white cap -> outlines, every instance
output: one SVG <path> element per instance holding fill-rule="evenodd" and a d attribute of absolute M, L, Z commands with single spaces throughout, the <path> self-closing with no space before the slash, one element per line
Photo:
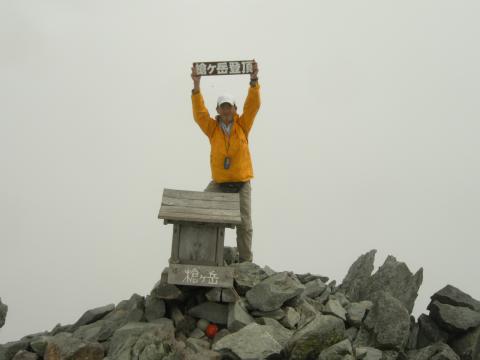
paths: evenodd
<path fill-rule="evenodd" d="M 224 103 L 228 103 L 232 105 L 232 106 L 235 105 L 235 100 L 233 96 L 228 94 L 224 94 L 224 95 L 219 96 L 217 100 L 217 106 L 219 106 Z"/>

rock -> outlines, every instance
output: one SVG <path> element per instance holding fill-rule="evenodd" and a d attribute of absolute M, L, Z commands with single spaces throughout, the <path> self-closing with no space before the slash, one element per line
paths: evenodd
<path fill-rule="evenodd" d="M 190 315 L 196 318 L 201 318 L 220 325 L 227 325 L 228 321 L 228 305 L 211 302 L 204 302 L 190 309 L 188 312 Z"/>
<path fill-rule="evenodd" d="M 340 304 L 338 300 L 334 299 L 330 299 L 325 305 L 323 311 L 325 313 L 334 315 L 340 318 L 344 321 L 346 321 L 346 311 Z"/>
<path fill-rule="evenodd" d="M 9 360 L 13 358 L 17 352 L 21 351 L 22 350 L 26 350 L 29 344 L 28 340 L 21 340 L 17 341 L 14 341 L 6 343 L 7 344 L 0 345 L 0 360 Z"/>
<path fill-rule="evenodd" d="M 392 296 L 391 294 L 384 291 L 378 291 L 374 297 L 374 305 L 364 321 L 364 326 L 374 334 L 377 345 L 383 349 L 401 350 L 405 347 L 409 337 L 410 320 L 410 316 L 408 312 L 401 301 Z"/>
<path fill-rule="evenodd" d="M 347 313 L 346 314 L 347 320 L 350 325 L 356 326 L 360 326 L 368 310 L 370 310 L 373 306 L 373 302 L 365 300 L 360 302 L 354 302 L 349 304 L 346 309 Z"/>
<path fill-rule="evenodd" d="M 305 284 L 311 281 L 318 279 L 322 281 L 323 283 L 327 283 L 329 280 L 329 278 L 325 276 L 317 275 L 312 275 L 311 273 L 308 273 L 304 274 L 295 274 L 298 280 L 303 284 Z"/>
<path fill-rule="evenodd" d="M 344 322 L 336 316 L 317 314 L 315 318 L 302 328 L 295 332 L 291 338 L 290 338 L 286 347 L 286 351 L 289 355 L 288 359 L 293 360 L 308 359 L 317 357 L 322 351 L 346 338 Z"/>
<path fill-rule="evenodd" d="M 153 321 L 153 320 L 161 318 L 165 316 L 166 310 L 165 302 L 163 299 L 159 299 L 150 295 L 147 295 L 145 301 L 145 317 L 147 321 Z"/>
<path fill-rule="evenodd" d="M 266 264 L 263 268 L 263 269 L 267 275 L 268 277 L 273 275 L 278 272 L 276 271 L 275 271 L 267 265 Z"/>
<path fill-rule="evenodd" d="M 189 337 L 194 338 L 200 339 L 201 338 L 205 337 L 205 332 L 200 329 L 197 326 L 189 335 Z"/>
<path fill-rule="evenodd" d="M 283 347 L 272 337 L 267 326 L 261 325 L 255 323 L 251 323 L 237 332 L 225 336 L 219 340 L 213 345 L 212 349 L 221 353 L 228 353 L 230 352 L 242 360 L 253 359 L 265 359 L 273 355 L 279 355 Z"/>
<path fill-rule="evenodd" d="M 253 308 L 263 311 L 270 311 L 278 309 L 282 306 L 284 302 L 304 292 L 305 286 L 296 279 L 291 277 L 288 272 L 280 272 L 261 281 L 246 293 L 246 298 Z"/>
<path fill-rule="evenodd" d="M 79 327 L 83 325 L 86 325 L 95 322 L 99 320 L 115 309 L 115 305 L 114 304 L 110 304 L 104 306 L 92 309 L 85 312 L 77 321 L 73 326 L 73 329 L 77 329 Z"/>
<path fill-rule="evenodd" d="M 347 274 L 343 280 L 342 284 L 339 287 L 351 301 L 357 301 L 366 300 L 362 297 L 364 296 L 363 289 L 365 289 L 369 283 L 371 274 L 374 268 L 375 255 L 377 250 L 373 249 L 359 257 L 350 267 Z"/>
<path fill-rule="evenodd" d="M 199 319 L 196 324 L 197 328 L 198 328 L 204 332 L 208 326 L 210 324 L 208 320 L 204 319 Z"/>
<path fill-rule="evenodd" d="M 198 338 L 193 338 L 191 337 L 187 339 L 186 344 L 187 347 L 190 348 L 196 352 L 200 352 L 203 350 L 208 349 L 210 348 L 210 344 L 207 340 L 203 340 Z"/>
<path fill-rule="evenodd" d="M 457 306 L 439 303 L 436 299 L 427 306 L 430 311 L 430 317 L 442 328 L 450 332 L 464 332 L 480 325 L 480 313 L 472 310 L 467 307 Z"/>
<path fill-rule="evenodd" d="M 234 268 L 234 280 L 235 288 L 239 294 L 239 295 L 244 296 L 246 292 L 262 281 L 268 277 L 264 270 L 259 266 L 253 263 L 247 262 L 242 262 L 244 263 L 230 265 Z"/>
<path fill-rule="evenodd" d="M 447 342 L 448 338 L 448 333 L 440 329 L 436 323 L 430 317 L 425 314 L 421 314 L 418 318 L 418 332 L 416 344 L 415 350 L 416 349 L 422 348 L 440 341 Z"/>
<path fill-rule="evenodd" d="M 170 303 L 169 306 L 170 317 L 173 321 L 176 330 L 181 332 L 188 333 L 192 331 L 195 327 L 195 321 L 192 317 L 183 314 L 179 307 L 176 303 Z"/>
<path fill-rule="evenodd" d="M 382 360 L 382 351 L 374 348 L 368 347 L 359 347 L 355 349 L 356 357 L 356 359 L 367 360 Z"/>
<path fill-rule="evenodd" d="M 453 350 L 459 355 L 461 359 L 465 359 L 480 360 L 480 327 L 476 327 L 478 328 L 473 329 L 452 341 L 451 341 L 450 345 Z"/>
<path fill-rule="evenodd" d="M 346 295 L 339 291 L 336 291 L 335 293 L 330 296 L 330 298 L 332 298 L 338 300 L 341 306 L 345 308 L 350 304 L 350 302 Z"/>
<path fill-rule="evenodd" d="M 290 307 L 286 307 L 284 311 L 284 316 L 280 321 L 282 325 L 288 329 L 294 329 L 297 324 L 298 324 L 300 319 L 300 315 L 294 308 Z"/>
<path fill-rule="evenodd" d="M 230 332 L 234 332 L 239 330 L 250 323 L 254 322 L 254 320 L 248 313 L 241 305 L 239 301 L 235 303 L 230 303 L 228 309 L 228 316 L 227 327 Z"/>
<path fill-rule="evenodd" d="M 305 298 L 295 309 L 299 314 L 300 318 L 298 322 L 297 327 L 299 329 L 303 328 L 306 324 L 313 320 L 319 313 Z"/>
<path fill-rule="evenodd" d="M 221 297 L 221 301 L 225 303 L 232 303 L 238 301 L 240 298 L 239 294 L 236 292 L 234 288 L 223 288 L 222 290 Z"/>
<path fill-rule="evenodd" d="M 413 350 L 418 348 L 417 344 L 418 344 L 419 325 L 416 321 L 414 316 L 410 315 L 410 332 L 408 340 L 404 350 Z"/>
<path fill-rule="evenodd" d="M 347 338 L 352 342 L 353 342 L 356 337 L 358 332 L 358 328 L 352 326 L 352 327 L 347 328 L 345 332 Z"/>
<path fill-rule="evenodd" d="M 322 351 L 317 359 L 321 360 L 354 360 L 353 355 L 351 342 L 347 339 L 339 342 Z"/>
<path fill-rule="evenodd" d="M 223 289 L 214 287 L 207 291 L 205 295 L 207 300 L 211 302 L 220 302 L 221 300 L 222 290 Z"/>
<path fill-rule="evenodd" d="M 4 326 L 6 318 L 6 317 L 8 310 L 8 306 L 2 302 L 0 297 L 0 328 Z"/>
<path fill-rule="evenodd" d="M 47 345 L 50 338 L 50 336 L 47 336 L 43 335 L 31 340 L 30 343 L 30 348 L 37 354 L 41 357 L 43 357 Z"/>
<path fill-rule="evenodd" d="M 457 288 L 449 284 L 431 296 L 432 301 L 436 300 L 441 303 L 456 306 L 467 307 L 475 311 L 480 312 L 480 302 Z"/>
<path fill-rule="evenodd" d="M 38 355 L 35 353 L 24 350 L 20 350 L 20 351 L 16 353 L 12 360 L 35 360 L 39 359 Z"/>
<path fill-rule="evenodd" d="M 100 360 L 104 358 L 104 348 L 97 342 L 85 342 L 73 336 L 69 333 L 61 332 L 50 338 L 47 344 L 44 355 L 44 360 Z"/>
<path fill-rule="evenodd" d="M 267 317 L 272 318 L 276 320 L 282 320 L 285 315 L 284 311 L 280 308 L 272 311 L 265 311 L 253 310 L 251 311 L 251 315 L 255 317 Z"/>
<path fill-rule="evenodd" d="M 123 320 L 124 321 L 141 321 L 144 319 L 144 315 L 145 301 L 144 297 L 137 294 L 133 294 L 128 300 L 123 300 L 117 304 L 114 310 L 108 313 L 103 319 L 113 321 Z"/>
<path fill-rule="evenodd" d="M 258 324 L 267 326 L 267 330 L 278 343 L 283 347 L 285 346 L 292 335 L 292 331 L 287 329 L 280 324 L 277 320 L 270 318 L 260 318 L 256 320 Z"/>
<path fill-rule="evenodd" d="M 418 350 L 412 350 L 407 353 L 407 359 L 410 360 L 431 360 L 429 359 L 436 360 L 460 360 L 460 357 L 446 344 L 442 342 L 439 342 Z"/>
<path fill-rule="evenodd" d="M 181 291 L 176 285 L 166 283 L 162 283 L 162 279 L 156 283 L 150 294 L 153 297 L 160 299 L 166 300 L 170 300 L 183 301 L 184 299 L 183 293 Z"/>
<path fill-rule="evenodd" d="M 303 293 L 303 295 L 308 297 L 313 298 L 320 296 L 327 287 L 327 285 L 319 279 L 315 279 L 315 280 L 310 281 L 305 284 L 305 289 Z"/>
<path fill-rule="evenodd" d="M 219 330 L 213 339 L 213 344 L 215 343 L 230 333 L 228 330 L 229 329 L 223 329 Z"/>
<path fill-rule="evenodd" d="M 112 359 L 123 359 L 128 360 L 149 358 L 147 359 L 161 358 L 172 353 L 173 345 L 175 341 L 174 336 L 174 330 L 173 323 L 170 319 L 162 318 L 152 323 L 135 322 L 131 322 L 116 330 L 109 344 L 108 356 Z"/>

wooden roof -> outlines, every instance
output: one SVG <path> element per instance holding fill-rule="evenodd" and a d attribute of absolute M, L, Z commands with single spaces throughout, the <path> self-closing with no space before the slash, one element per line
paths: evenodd
<path fill-rule="evenodd" d="M 225 224 L 241 224 L 240 205 L 239 193 L 228 193 L 212 192 L 192 191 L 168 189 L 166 188 L 163 193 L 162 202 L 158 218 L 167 220 Z"/>

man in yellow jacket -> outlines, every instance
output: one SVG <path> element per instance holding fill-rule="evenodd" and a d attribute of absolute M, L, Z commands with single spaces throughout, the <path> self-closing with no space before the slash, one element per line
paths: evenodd
<path fill-rule="evenodd" d="M 208 137 L 211 145 L 210 162 L 212 179 L 204 191 L 225 192 L 240 192 L 241 225 L 237 226 L 237 244 L 240 262 L 248 261 L 252 263 L 253 257 L 251 249 L 253 232 L 251 216 L 251 185 L 250 180 L 253 176 L 253 170 L 248 143 L 248 136 L 260 106 L 260 86 L 258 82 L 258 65 L 254 60 L 252 66 L 253 71 L 250 75 L 250 85 L 244 105 L 242 114 L 238 115 L 234 98 L 228 94 L 218 97 L 216 110 L 218 114 L 213 120 L 205 106 L 203 97 L 200 91 L 200 75 L 197 74 L 194 66 L 192 66 L 192 77 L 194 84 L 191 96 L 192 101 L 193 117 L 202 130 Z"/>

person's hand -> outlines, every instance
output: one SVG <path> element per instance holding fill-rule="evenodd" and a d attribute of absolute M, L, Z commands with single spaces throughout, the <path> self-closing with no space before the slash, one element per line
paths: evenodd
<path fill-rule="evenodd" d="M 194 65 L 192 65 L 191 72 L 192 70 L 191 74 L 192 80 L 193 78 L 194 83 L 199 83 L 200 81 L 201 75 L 198 75 L 196 69 Z"/>
<path fill-rule="evenodd" d="M 258 77 L 258 65 L 254 58 L 252 64 L 252 73 L 250 75 L 250 79 L 256 80 Z"/>

